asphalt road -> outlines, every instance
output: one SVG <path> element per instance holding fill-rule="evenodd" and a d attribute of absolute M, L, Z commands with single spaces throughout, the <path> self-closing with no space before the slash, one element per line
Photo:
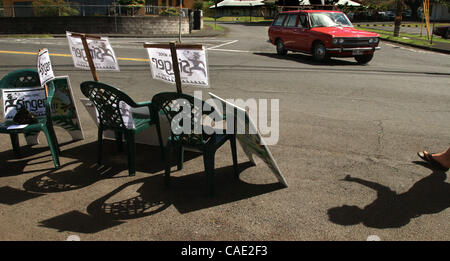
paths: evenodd
<path fill-rule="evenodd" d="M 45 144 L 25 149 L 24 159 L 14 159 L 7 134 L 0 138 L 0 194 L 0 240 L 64 240 L 71 235 L 77 235 L 83 240 L 363 240 L 374 234 L 382 240 L 450 240 L 450 187 L 448 175 L 420 164 L 416 152 L 421 150 L 442 151 L 450 146 L 450 56 L 381 42 L 381 49 L 367 66 L 357 65 L 353 59 L 334 59 L 326 64 L 315 63 L 309 55 L 289 53 L 286 57 L 277 57 L 274 46 L 267 42 L 267 27 L 227 24 L 230 31 L 226 36 L 213 38 L 184 38 L 185 43 L 202 43 L 207 46 L 211 88 L 205 89 L 185 87 L 184 92 L 202 91 L 205 98 L 210 91 L 224 98 L 279 99 L 279 142 L 269 147 L 290 187 L 283 188 L 265 165 L 250 166 L 242 150 L 238 150 L 240 182 L 233 182 L 230 148 L 226 143 L 216 154 L 216 197 L 204 197 L 203 159 L 194 153 L 187 156 L 184 169 L 173 173 L 173 187 L 167 191 L 163 185 L 163 170 L 156 147 L 138 146 L 137 176 L 127 177 L 126 156 L 116 153 L 114 143 L 107 143 L 110 153 L 103 176 L 99 176 L 94 164 L 96 160 L 96 127 L 79 102 L 79 108 L 86 140 L 71 143 L 68 135 L 57 129 L 58 138 L 62 144 L 61 169 L 53 170 L 51 157 Z M 152 79 L 142 42 L 147 41 L 162 42 L 170 39 L 121 39 L 110 39 L 120 63 L 120 73 L 99 72 L 100 80 L 123 89 L 137 101 L 150 100 L 155 93 L 176 89 L 170 85 Z M 0 76 L 18 68 L 35 67 L 36 55 L 10 52 L 34 52 L 45 47 L 53 54 L 69 54 L 67 39 L 0 39 Z M 83 81 L 92 79 L 90 72 L 74 69 L 71 57 L 51 56 L 56 75 L 70 75 L 75 98 L 83 97 L 78 86 Z"/>

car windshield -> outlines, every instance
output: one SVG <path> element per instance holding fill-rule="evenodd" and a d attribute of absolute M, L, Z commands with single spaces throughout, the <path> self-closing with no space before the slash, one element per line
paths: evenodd
<path fill-rule="evenodd" d="M 314 27 L 353 27 L 352 23 L 349 20 L 343 13 L 328 12 L 324 12 L 322 13 L 310 13 L 311 26 Z"/>

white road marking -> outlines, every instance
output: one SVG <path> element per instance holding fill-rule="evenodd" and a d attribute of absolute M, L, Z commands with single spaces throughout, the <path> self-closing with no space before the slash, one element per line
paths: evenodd
<path fill-rule="evenodd" d="M 252 51 L 238 50 L 222 49 L 209 49 L 209 48 L 206 50 L 211 51 L 215 51 L 230 52 L 245 53 L 249 53 Z"/>
<path fill-rule="evenodd" d="M 222 44 L 207 48 L 207 50 L 211 50 L 214 49 L 227 45 L 232 44 L 236 42 L 238 42 L 238 40 L 232 40 L 234 41 L 227 42 Z"/>

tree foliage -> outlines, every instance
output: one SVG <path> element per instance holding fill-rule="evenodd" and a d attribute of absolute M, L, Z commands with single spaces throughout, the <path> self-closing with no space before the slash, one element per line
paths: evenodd
<path fill-rule="evenodd" d="M 122 5 L 143 5 L 145 4 L 145 0 L 118 0 L 118 3 Z"/>
<path fill-rule="evenodd" d="M 39 0 L 34 2 L 33 1 L 34 12 L 36 16 L 75 16 L 79 14 L 78 10 L 71 7 L 63 0 Z"/>

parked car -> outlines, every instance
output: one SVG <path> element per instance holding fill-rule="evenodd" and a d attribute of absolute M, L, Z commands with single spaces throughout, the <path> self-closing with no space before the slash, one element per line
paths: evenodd
<path fill-rule="evenodd" d="M 301 52 L 312 54 L 316 61 L 323 61 L 330 57 L 354 57 L 359 64 L 367 64 L 373 57 L 374 51 L 380 49 L 378 46 L 379 40 L 379 34 L 355 29 L 350 21 L 343 12 L 324 10 L 302 10 L 300 11 L 291 11 L 281 12 L 274 20 L 268 31 L 269 41 L 276 46 L 276 50 L 279 55 L 286 55 L 288 51 Z"/>
<path fill-rule="evenodd" d="M 438 27 L 434 27 L 433 34 L 440 36 L 446 39 L 449 39 L 450 33 L 450 26 L 436 26 Z"/>

